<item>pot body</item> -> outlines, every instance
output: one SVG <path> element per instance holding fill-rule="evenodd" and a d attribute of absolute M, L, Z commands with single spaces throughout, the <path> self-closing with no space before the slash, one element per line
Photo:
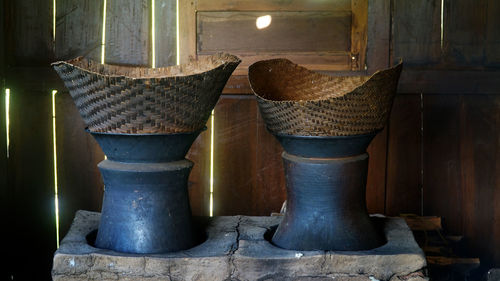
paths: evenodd
<path fill-rule="evenodd" d="M 184 158 L 187 151 L 200 132 L 186 134 L 154 135 L 138 135 L 91 133 L 98 142 L 108 158 L 98 164 L 105 187 L 101 218 L 96 240 L 95 247 L 129 253 L 146 254 L 173 252 L 190 248 L 196 244 L 197 240 L 193 227 L 187 185 L 189 176 L 193 163 Z"/>
<path fill-rule="evenodd" d="M 381 232 L 367 214 L 365 195 L 368 161 L 368 155 L 365 150 L 374 135 L 368 135 L 364 137 L 352 139 L 348 137 L 315 137 L 311 138 L 297 137 L 286 137 L 288 144 L 284 145 L 285 151 L 282 156 L 285 170 L 287 193 L 287 205 L 286 212 L 272 239 L 273 244 L 283 248 L 297 250 L 339 250 L 354 251 L 371 249 L 380 246 L 386 242 Z M 298 139 L 300 145 L 292 146 L 299 150 L 288 149 L 301 156 L 290 154 L 286 149 Z M 320 145 L 326 157 L 321 157 L 321 149 L 314 147 Z M 328 143 L 333 145 L 328 149 Z M 283 137 L 279 138 L 283 144 Z"/>

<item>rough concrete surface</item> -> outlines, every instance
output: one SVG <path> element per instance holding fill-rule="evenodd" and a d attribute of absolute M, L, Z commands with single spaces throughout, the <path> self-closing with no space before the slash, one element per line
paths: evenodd
<path fill-rule="evenodd" d="M 415 241 L 411 232 L 402 218 L 376 218 L 383 226 L 387 240 L 386 245 L 367 251 L 345 252 L 321 251 L 297 251 L 281 249 L 273 245 L 265 239 L 264 234 L 280 223 L 282 217 L 249 217 L 245 216 L 219 217 L 202 220 L 207 234 L 207 240 L 201 244 L 188 250 L 173 253 L 153 255 L 141 255 L 127 254 L 96 248 L 89 244 L 86 237 L 98 228 L 100 213 L 84 211 L 78 211 L 70 230 L 55 253 L 52 274 L 54 280 L 223 280 L 245 281 L 250 280 L 304 280 L 369 281 L 384 280 L 397 281 L 401 280 L 414 281 L 427 280 L 422 271 L 426 264 L 424 254 Z"/>

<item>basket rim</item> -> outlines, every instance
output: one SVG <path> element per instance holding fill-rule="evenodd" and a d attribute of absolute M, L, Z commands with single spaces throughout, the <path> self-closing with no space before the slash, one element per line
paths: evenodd
<path fill-rule="evenodd" d="M 383 130 L 384 129 L 377 129 L 372 132 L 368 133 L 352 135 L 299 135 L 280 133 L 271 133 L 274 135 L 278 137 L 292 138 L 295 139 L 345 139 L 360 138 L 377 135 L 377 134 Z M 269 132 L 270 130 L 266 128 Z"/>
<path fill-rule="evenodd" d="M 265 98 L 255 91 L 250 80 L 251 73 L 251 69 L 257 65 L 265 63 L 274 62 L 284 62 L 311 73 L 325 77 L 334 77 L 329 75 L 316 71 L 311 70 L 307 68 L 297 64 L 286 58 L 274 58 L 276 59 L 263 60 L 256 62 L 249 66 L 248 71 L 248 78 L 251 90 L 259 99 L 264 101 L 276 104 L 283 104 L 294 103 L 300 105 L 304 105 L 310 103 L 316 103 L 316 102 L 341 98 L 346 95 L 357 90 L 365 85 L 377 75 L 383 72 L 389 71 L 394 69 L 401 68 L 403 64 L 403 60 L 401 59 L 398 64 L 387 68 L 378 70 L 371 75 L 365 75 L 339 76 L 342 77 L 368 77 L 368 79 L 364 82 L 349 91 L 345 90 L 341 95 L 334 97 L 324 98 L 320 98 L 304 100 L 274 100 Z"/>
<path fill-rule="evenodd" d="M 108 78 L 122 78 L 134 80 L 141 80 L 177 78 L 187 78 L 202 75 L 220 68 L 224 68 L 230 64 L 235 64 L 237 65 L 241 63 L 241 59 L 235 55 L 224 52 L 218 52 L 218 53 L 199 59 L 193 59 L 188 62 L 183 64 L 164 67 L 155 68 L 144 66 L 139 66 L 115 64 L 102 64 L 94 60 L 81 56 L 71 59 L 63 61 L 58 61 L 51 63 L 51 67 L 57 67 L 61 65 L 67 65 L 85 72 L 95 75 Z M 94 71 L 74 63 L 80 61 L 97 65 L 100 65 L 106 68 L 110 66 L 115 67 L 119 67 L 131 69 L 153 69 L 160 74 L 159 75 L 139 76 L 134 77 L 129 75 L 111 74 L 104 74 L 100 72 Z M 202 60 L 212 60 L 217 61 L 217 64 L 213 67 L 203 71 L 184 74 L 183 69 L 201 61 Z M 162 75 L 161 72 L 164 71 L 168 73 L 172 71 L 169 70 L 178 70 L 173 74 L 166 74 Z"/>
<path fill-rule="evenodd" d="M 97 135 L 101 135 L 112 136 L 110 135 L 117 136 L 165 136 L 184 135 L 188 135 L 197 133 L 201 133 L 207 130 L 207 125 L 202 128 L 197 130 L 187 132 L 167 133 L 123 133 L 105 132 L 101 132 L 91 131 L 87 126 L 84 130 L 88 133 Z"/>

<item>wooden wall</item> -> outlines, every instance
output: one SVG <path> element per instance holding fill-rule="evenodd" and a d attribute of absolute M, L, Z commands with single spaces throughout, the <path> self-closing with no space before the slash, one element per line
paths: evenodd
<path fill-rule="evenodd" d="M 485 264 L 500 266 L 500 135 L 500 57 L 499 4 L 494 0 L 444 0 L 443 37 L 441 41 L 441 0 L 374 0 L 367 2 L 365 35 L 356 33 L 359 38 L 366 36 L 366 72 L 370 73 L 403 58 L 405 66 L 389 123 L 369 146 L 370 162 L 367 189 L 367 204 L 370 212 L 397 215 L 404 213 L 442 216 L 447 230 L 454 234 L 466 235 L 472 248 Z M 96 164 L 105 157 L 97 144 L 84 130 L 84 125 L 69 95 L 48 65 L 55 60 L 84 55 L 97 60 L 101 59 L 103 0 L 57 1 L 56 34 L 54 42 L 52 31 L 52 1 L 1 0 L 0 27 L 4 32 L 0 33 L 0 75 L 11 90 L 11 145 L 8 159 L 5 154 L 5 114 L 0 114 L 0 158 L 1 198 L 9 227 L 2 235 L 9 242 L 8 251 L 13 256 L 6 265 L 5 276 L 49 278 L 52 255 L 56 248 L 55 229 L 52 117 L 52 89 L 59 90 L 55 97 L 60 231 L 61 239 L 69 227 L 76 209 L 100 211 L 103 186 Z M 268 215 L 279 210 L 286 197 L 279 144 L 265 129 L 254 98 L 246 87 L 228 89 L 215 108 L 214 123 L 196 141 L 187 157 L 196 163 L 190 177 L 189 187 L 192 210 L 195 215 L 209 215 L 210 133 L 214 132 L 214 215 Z M 156 66 L 175 65 L 175 0 L 155 0 L 157 21 L 151 22 L 151 1 L 124 1 L 107 1 L 105 62 L 150 65 L 152 61 L 151 23 L 156 27 L 155 58 Z M 193 26 L 181 31 L 189 50 L 196 52 L 196 36 L 192 39 Z M 218 3 L 234 10 L 232 1 L 219 0 L 212 2 L 203 0 L 199 9 L 208 9 Z M 257 1 L 263 8 L 279 10 L 281 1 Z M 30 252 L 35 263 L 25 263 L 26 252 Z M 235 87 L 246 81 L 244 76 L 238 76 Z M 339 1 L 345 5 L 358 3 L 364 1 Z M 195 9 L 190 7 L 180 13 L 192 13 Z M 181 53 L 181 60 L 186 60 L 190 54 Z M 188 6 L 197 1 L 180 1 Z M 243 8 L 251 2 L 241 0 Z M 290 1 L 292 6 L 305 1 Z M 1 97 L 0 108 L 5 108 Z"/>
<path fill-rule="evenodd" d="M 392 5 L 393 31 L 391 57 L 395 60 L 403 58 L 407 66 L 399 85 L 399 92 L 407 98 L 403 128 L 397 129 L 400 139 L 393 140 L 405 150 L 396 149 L 395 154 L 401 158 L 393 164 L 401 166 L 402 161 L 407 157 L 406 162 L 415 163 L 411 173 L 403 177 L 410 181 L 403 182 L 391 193 L 388 184 L 387 195 L 402 199 L 419 198 L 420 204 L 408 204 L 406 208 L 387 209 L 387 213 L 395 215 L 399 212 L 408 211 L 430 215 L 442 216 L 445 229 L 453 234 L 464 235 L 473 254 L 477 255 L 485 266 L 500 266 L 500 215 L 498 207 L 500 203 L 500 161 L 498 155 L 500 148 L 500 87 L 499 54 L 500 33 L 497 16 L 500 12 L 500 5 L 495 0 L 473 1 L 445 1 L 442 8 L 440 0 L 421 1 L 394 1 Z M 389 127 L 391 132 L 394 124 L 402 121 L 393 113 Z M 441 11 L 443 16 L 442 36 L 441 31 Z M 399 113 L 397 102 L 393 110 Z M 395 146 L 389 142 L 389 152 Z M 388 165 L 388 175 L 392 171 Z M 413 165 L 403 165 L 408 168 Z"/>

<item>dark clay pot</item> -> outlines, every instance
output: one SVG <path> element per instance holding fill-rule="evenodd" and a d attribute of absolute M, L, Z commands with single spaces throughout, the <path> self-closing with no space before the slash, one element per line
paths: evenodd
<path fill-rule="evenodd" d="M 374 225 L 367 212 L 365 198 L 365 193 L 368 163 L 368 156 L 366 148 L 376 134 L 345 137 L 319 136 L 300 136 L 280 135 L 276 136 L 283 146 L 285 151 L 282 156 L 284 163 L 287 192 L 287 208 L 283 219 L 272 238 L 272 242 L 281 248 L 297 250 L 343 250 L 354 251 L 371 249 L 386 243 L 381 231 Z"/>
<path fill-rule="evenodd" d="M 97 141 L 108 158 L 98 164 L 105 187 L 101 218 L 96 240 L 96 247 L 130 253 L 146 254 L 172 252 L 187 249 L 195 245 L 197 241 L 193 228 L 187 187 L 188 177 L 193 165 L 191 161 L 183 159 L 200 131 L 192 133 L 139 135 L 135 134 L 91 133 Z"/>

